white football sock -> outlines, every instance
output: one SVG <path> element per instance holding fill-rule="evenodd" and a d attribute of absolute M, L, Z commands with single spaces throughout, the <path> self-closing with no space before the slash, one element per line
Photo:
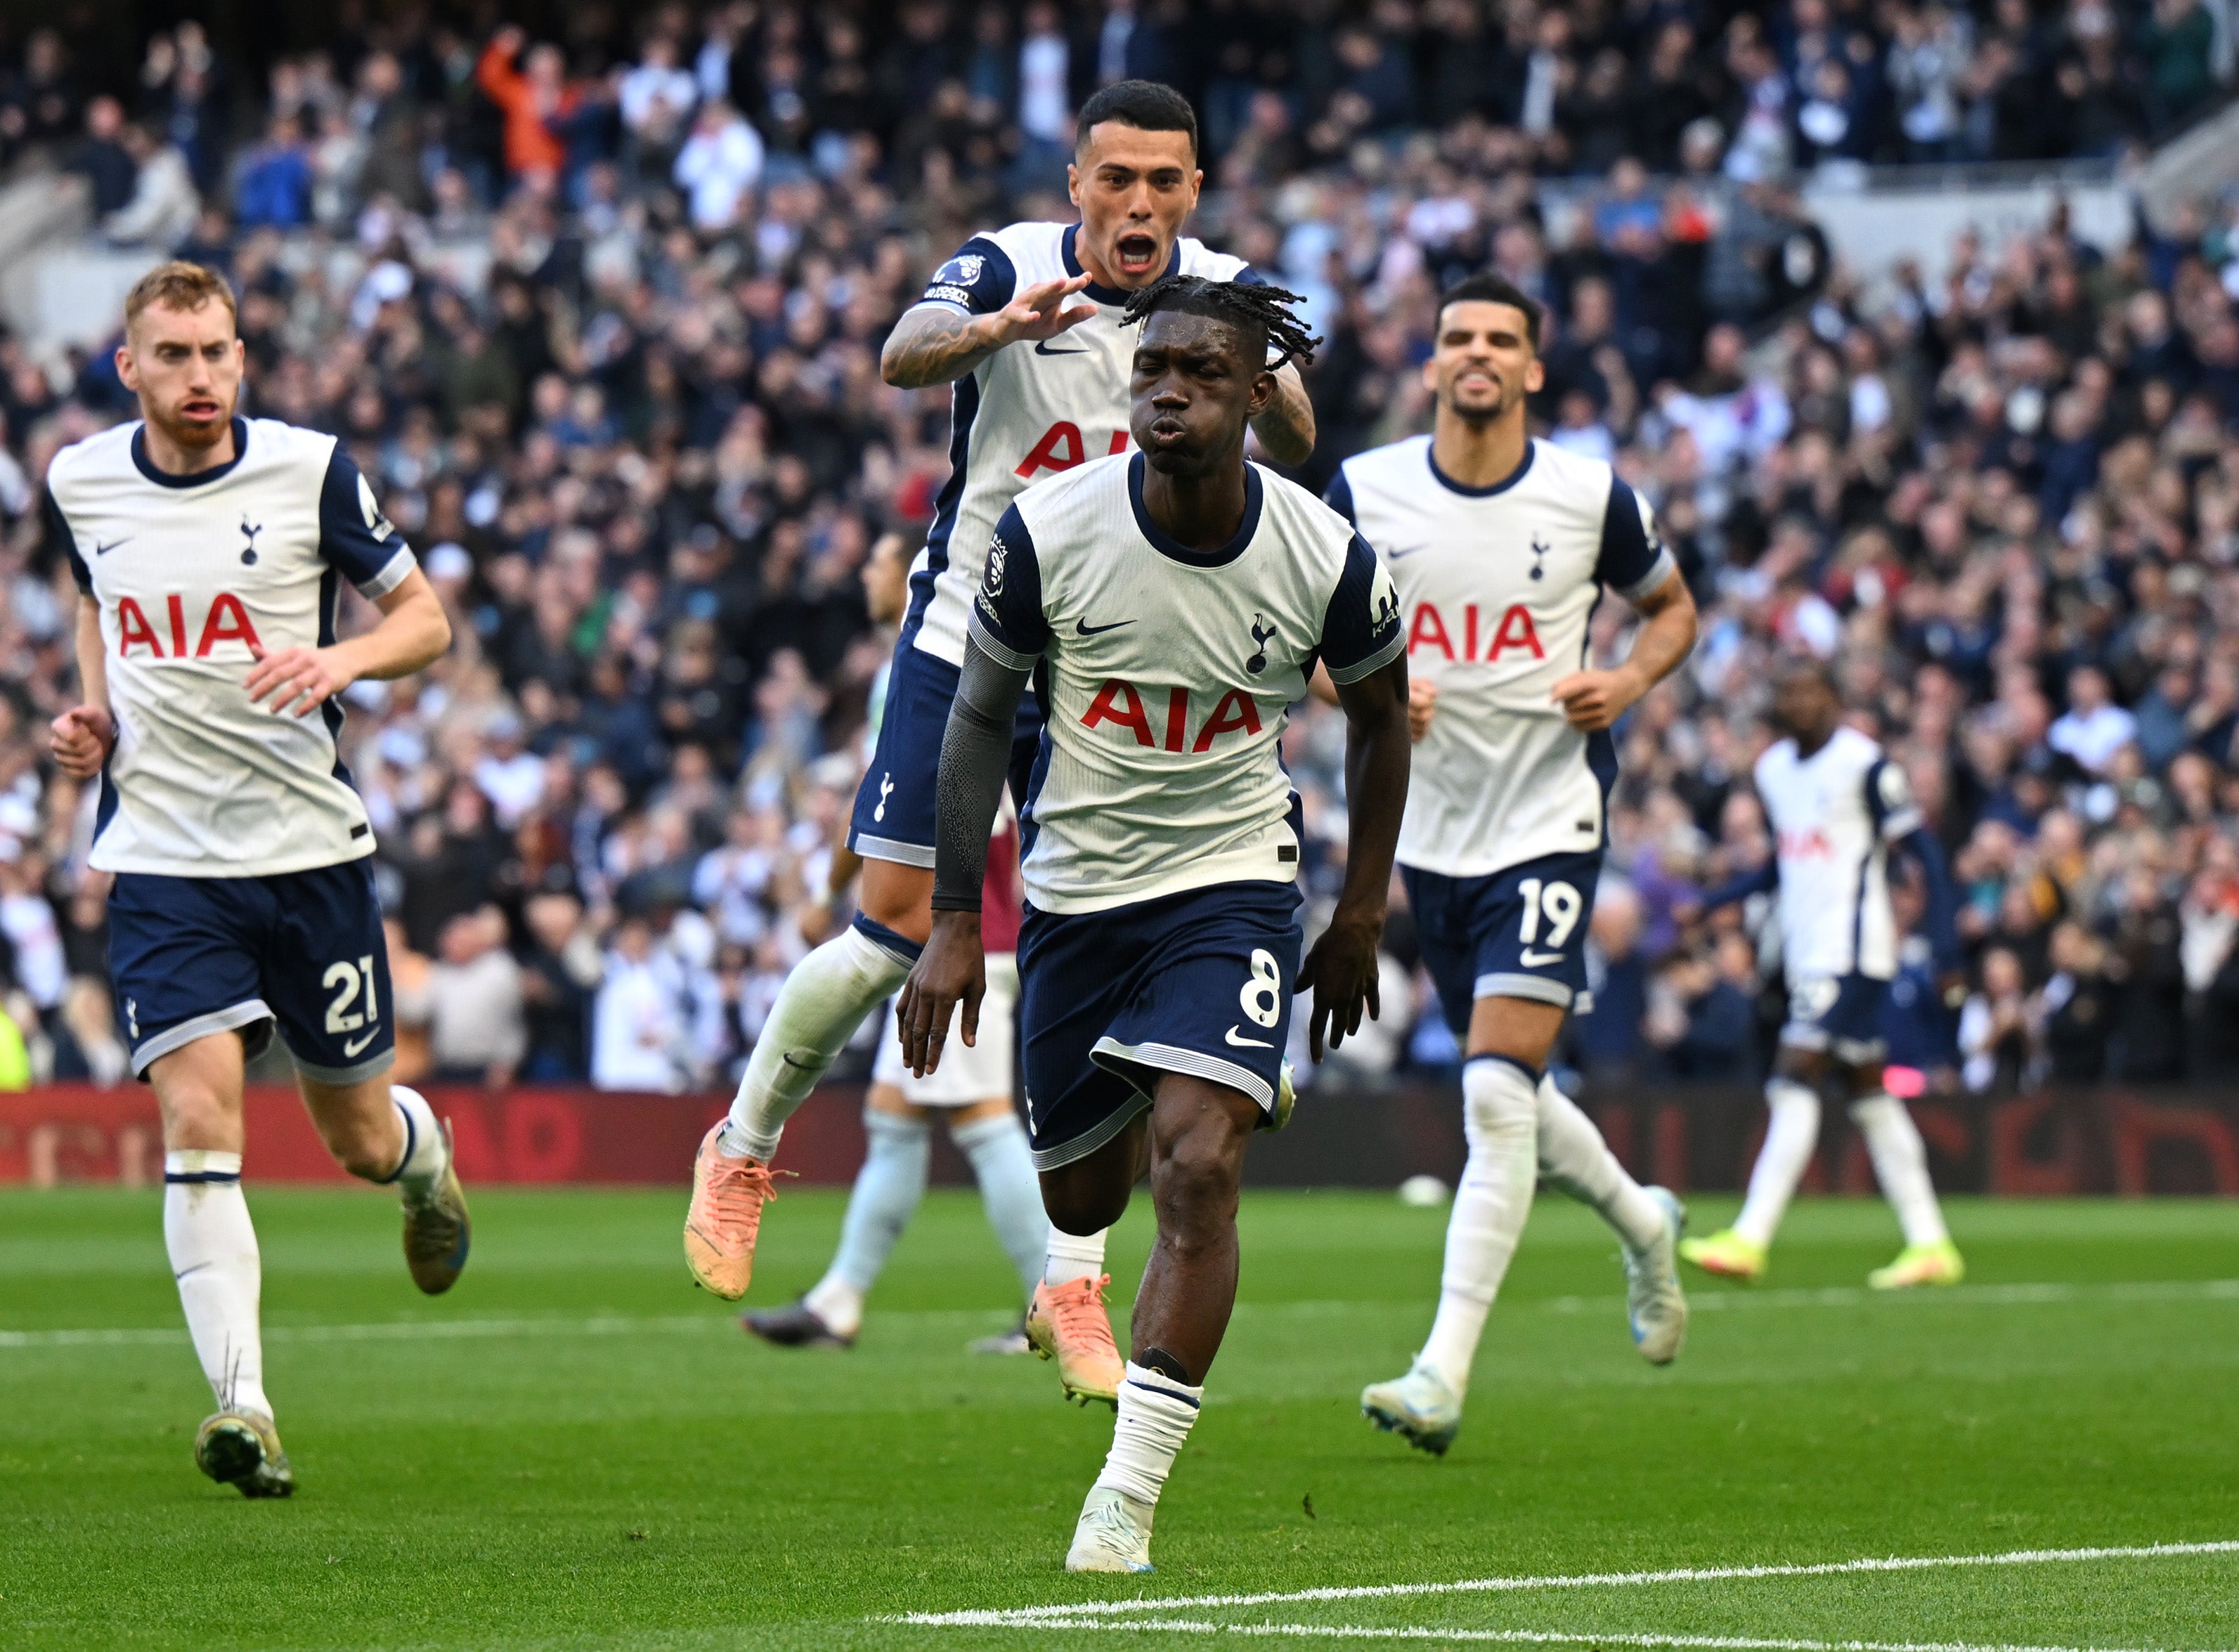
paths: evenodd
<path fill-rule="evenodd" d="M 1467 1062 L 1462 1073 L 1468 1158 L 1455 1197 L 1446 1238 L 1440 1301 L 1433 1327 L 1419 1357 L 1438 1372 L 1458 1396 L 1465 1392 L 1482 1329 L 1529 1214 L 1537 1180 L 1538 1078 L 1511 1061 L 1481 1056 Z"/>
<path fill-rule="evenodd" d="M 987 1218 L 1028 1293 L 1046 1268 L 1046 1249 L 1051 1231 L 1040 1196 L 1039 1180 L 1024 1126 L 1013 1113 L 1003 1113 L 952 1128 L 951 1138 L 968 1159 L 980 1188 Z"/>
<path fill-rule="evenodd" d="M 1199 1414 L 1205 1390 L 1128 1361 L 1119 1392 L 1114 1436 L 1106 1463 L 1094 1483 L 1097 1487 L 1113 1489 L 1139 1503 L 1155 1505 L 1174 1461 Z"/>
<path fill-rule="evenodd" d="M 805 957 L 786 979 L 750 1056 L 717 1148 L 728 1157 L 747 1157 L 767 1163 L 776 1150 L 784 1125 L 820 1080 L 864 1017 L 899 989 L 907 976 L 909 965 L 851 926 Z"/>
<path fill-rule="evenodd" d="M 273 1414 L 263 1387 L 259 1314 L 261 1263 L 258 1244 L 240 1184 L 240 1154 L 183 1150 L 165 1154 L 164 1237 L 191 1338 L 219 1407 Z"/>
<path fill-rule="evenodd" d="M 424 1198 L 443 1171 L 448 1155 L 442 1129 L 429 1105 L 417 1091 L 401 1085 L 390 1086 L 390 1098 L 404 1125 L 404 1146 L 397 1168 L 384 1180 L 398 1184 L 404 1198 Z"/>
<path fill-rule="evenodd" d="M 866 1293 L 837 1273 L 836 1267 L 803 1297 L 803 1304 L 838 1337 L 851 1337 L 860 1332 Z"/>
<path fill-rule="evenodd" d="M 921 1119 L 867 1109 L 864 1115 L 868 1150 L 853 1188 L 844 1219 L 841 1240 L 828 1275 L 852 1287 L 856 1304 L 854 1324 L 838 1324 L 817 1310 L 836 1330 L 851 1333 L 860 1321 L 860 1302 L 879 1277 L 895 1243 L 914 1214 L 928 1181 L 931 1125 Z"/>
<path fill-rule="evenodd" d="M 1762 1247 L 1769 1247 L 1816 1148 L 1819 1131 L 1821 1107 L 1818 1096 L 1810 1087 L 1786 1078 L 1774 1077 L 1764 1086 L 1771 1115 L 1767 1133 L 1751 1176 L 1744 1207 L 1734 1224 L 1734 1231 Z"/>
<path fill-rule="evenodd" d="M 1084 1278 L 1094 1278 L 1102 1275 L 1108 1229 L 1085 1237 L 1065 1233 L 1053 1225 L 1048 1228 L 1043 1281 L 1055 1286 Z"/>
<path fill-rule="evenodd" d="M 1542 1077 L 1537 1093 L 1538 1165 L 1543 1179 L 1600 1213 L 1630 1251 L 1647 1250 L 1663 1237 L 1666 1223 L 1665 1210 L 1621 1166 L 1589 1117 L 1547 1077 Z"/>
<path fill-rule="evenodd" d="M 1924 1144 L 1905 1106 L 1893 1096 L 1882 1092 L 1852 1103 L 1850 1116 L 1864 1138 L 1881 1190 L 1897 1214 L 1907 1246 L 1941 1244 L 1949 1237 L 1929 1173 Z"/>

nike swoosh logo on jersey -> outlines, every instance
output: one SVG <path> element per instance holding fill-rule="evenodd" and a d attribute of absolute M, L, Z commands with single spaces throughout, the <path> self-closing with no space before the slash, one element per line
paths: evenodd
<path fill-rule="evenodd" d="M 1545 952 L 1535 952 L 1530 949 L 1524 949 L 1519 955 L 1519 961 L 1524 966 L 1534 968 L 1560 962 L 1564 955 L 1558 951 Z"/>
<path fill-rule="evenodd" d="M 1426 545 L 1421 545 L 1403 549 L 1387 548 L 1385 553 L 1386 559 L 1392 561 L 1400 560 L 1432 547 Z"/>
<path fill-rule="evenodd" d="M 1234 1046 L 1273 1047 L 1272 1041 L 1251 1038 L 1239 1036 L 1239 1028 L 1232 1024 L 1225 1035 L 1226 1043 Z"/>
<path fill-rule="evenodd" d="M 103 555 L 129 541 L 129 537 L 103 545 L 96 540 L 95 553 L 96 556 Z"/>
<path fill-rule="evenodd" d="M 1076 634 L 1082 637 L 1088 637 L 1133 624 L 1136 621 L 1132 619 L 1093 627 L 1087 626 L 1084 616 L 1076 622 Z"/>
<path fill-rule="evenodd" d="M 345 1042 L 343 1046 L 345 1056 L 355 1057 L 366 1048 L 377 1034 L 377 1028 L 367 1032 L 359 1039 Z"/>
<path fill-rule="evenodd" d="M 1035 355 L 1046 356 L 1056 356 L 1093 353 L 1086 347 L 1062 348 L 1052 348 L 1048 340 L 1037 342 L 1034 349 Z"/>

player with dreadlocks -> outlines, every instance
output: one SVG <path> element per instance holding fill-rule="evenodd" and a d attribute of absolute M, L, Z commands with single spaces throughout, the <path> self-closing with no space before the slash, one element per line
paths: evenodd
<path fill-rule="evenodd" d="M 937 1065 L 955 1007 L 971 1045 L 985 983 L 979 907 L 988 832 L 1004 782 L 1014 707 L 1035 676 L 1046 720 L 1023 814 L 1026 908 L 1018 943 L 1023 1058 L 1031 1138 L 1046 1210 L 1060 1232 L 1093 1233 L 1117 1220 L 1147 1168 L 1158 1237 L 1137 1297 L 1113 1447 L 1080 1518 L 1066 1563 L 1074 1571 L 1146 1571 L 1155 1501 L 1196 1416 L 1233 1304 L 1239 1264 L 1235 1217 L 1244 1153 L 1252 1131 L 1283 1123 L 1281 1068 L 1294 992 L 1311 986 L 1313 1058 L 1377 1012 L 1376 954 L 1408 774 L 1407 693 L 1396 597 L 1374 554 L 1342 517 L 1301 488 L 1245 461 L 1246 428 L 1276 392 L 1275 359 L 1305 358 L 1314 345 L 1278 290 L 1179 275 L 1149 286 L 1126 309 L 1140 328 L 1132 362 L 1132 436 L 1139 451 L 1094 461 L 1019 497 L 993 533 L 939 761 L 933 928 L 897 1011 L 905 1062 L 920 1074 Z M 1288 707 L 1302 696 L 1318 660 L 1328 669 L 1347 720 L 1350 842 L 1344 885 L 1329 926 L 1301 964 L 1299 809 L 1278 757 Z"/>
<path fill-rule="evenodd" d="M 1104 87 L 1080 107 L 1069 187 L 1080 221 L 1014 223 L 967 239 L 894 327 L 881 350 L 881 376 L 901 389 L 953 385 L 951 469 L 914 569 L 875 747 L 856 797 L 847 845 L 862 862 L 854 921 L 799 962 L 774 1003 L 726 1120 L 709 1132 L 696 1159 L 683 1246 L 694 1278 L 726 1300 L 745 1295 L 783 1128 L 864 1018 L 900 986 L 931 928 L 937 753 L 966 651 L 967 622 L 993 528 L 1016 497 L 1128 446 L 1128 384 L 1134 335 L 1121 321 L 1129 297 L 1174 273 L 1249 285 L 1259 278 L 1246 263 L 1181 233 L 1199 195 L 1196 117 L 1186 98 L 1167 86 L 1132 79 Z M 1114 1403 L 1124 1370 L 1104 1304 L 1104 1236 L 1052 1233 L 1023 1330 L 1037 1350 L 1053 1359 L 1066 1395 Z M 891 1226 L 906 1218 L 924 1124 L 873 1095 L 865 1217 Z M 1261 448 L 1277 464 L 1301 464 L 1314 448 L 1313 412 L 1296 368 L 1283 366 L 1252 426 Z M 1033 1185 L 1028 1145 L 1005 1108 L 986 1112 L 973 1163 L 1000 1192 L 1005 1231 L 1018 1218 L 1012 1191 Z M 1015 799 L 1038 742 L 1037 708 L 1026 708 L 1019 730 Z M 948 1082 L 975 1091 L 973 1075 L 952 1071 Z"/>

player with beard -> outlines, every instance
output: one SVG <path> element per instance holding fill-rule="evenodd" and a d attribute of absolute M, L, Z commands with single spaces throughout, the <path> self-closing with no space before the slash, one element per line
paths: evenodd
<path fill-rule="evenodd" d="M 294 1059 L 303 1099 L 331 1154 L 353 1176 L 399 1187 L 407 1265 L 423 1292 L 447 1290 L 467 1261 L 469 1220 L 444 1131 L 416 1091 L 388 1083 L 395 1045 L 386 942 L 368 858 L 375 846 L 365 809 L 338 754 L 343 688 L 421 671 L 449 645 L 442 602 L 335 436 L 236 415 L 245 362 L 231 290 L 218 274 L 176 262 L 150 271 L 129 295 L 116 366 L 143 415 L 63 449 L 49 468 L 47 526 L 79 583 L 76 650 L 83 702 L 54 720 L 51 750 L 63 772 L 101 786 L 90 866 L 111 873 L 110 960 L 135 1075 L 153 1085 L 165 1147 L 164 1237 L 193 1342 L 220 1409 L 198 1430 L 194 1459 L 207 1475 L 251 1496 L 289 1496 L 295 1483 L 262 1382 L 258 1245 L 241 1186 L 244 1065 L 278 1032 Z M 382 615 L 368 631 L 337 640 L 339 582 L 346 579 Z"/>
<path fill-rule="evenodd" d="M 1246 266 L 1179 234 L 1201 186 L 1194 112 L 1175 90 L 1131 80 L 1102 90 L 1081 108 L 1069 182 L 1079 223 L 1019 223 L 967 240 L 895 326 L 881 355 L 886 381 L 909 388 L 953 383 L 952 470 L 914 570 L 880 740 L 861 785 L 847 841 L 865 863 L 854 924 L 800 963 L 784 985 L 746 1070 L 728 1118 L 702 1142 L 683 1239 L 688 1264 L 698 1283 L 727 1299 L 745 1294 L 781 1129 L 867 1013 L 899 987 L 930 932 L 936 756 L 966 648 L 967 618 L 992 529 L 1020 493 L 1127 447 L 1129 347 L 1120 318 L 1129 296 L 1171 274 L 1253 282 Z M 1120 1366 L 1102 1302 L 1104 1236 L 1055 1235 L 1026 1326 L 1038 1351 L 1056 1358 L 1065 1392 L 1076 1398 L 1114 1399 Z M 1279 463 L 1300 463 L 1312 450 L 1313 417 L 1295 368 L 1283 367 L 1252 422 L 1263 448 Z M 1030 709 L 1018 730 L 1015 796 L 1025 796 L 1037 724 Z"/>
<path fill-rule="evenodd" d="M 1246 426 L 1280 392 L 1267 347 L 1294 358 L 1312 347 L 1277 289 L 1180 276 L 1159 282 L 1126 308 L 1143 328 L 1133 360 L 1134 454 L 1100 459 L 1014 501 L 993 536 L 940 757 L 933 932 L 898 1008 L 905 1060 L 918 1072 L 934 1070 L 959 1004 L 964 1042 L 974 1041 L 985 980 L 980 902 L 988 828 L 1004 784 L 1015 708 L 1033 677 L 1047 716 L 1027 800 L 1026 909 L 1018 943 L 1022 1047 L 1030 1129 L 1046 1205 L 1060 1232 L 1094 1233 L 1117 1219 L 1147 1169 L 1158 1237 L 1138 1294 L 1112 1450 L 1080 1516 L 1066 1562 L 1073 1571 L 1146 1571 L 1155 1502 L 1195 1419 L 1234 1301 L 1239 1263 L 1235 1221 L 1244 1153 L 1253 1130 L 1282 1123 L 1280 1068 L 1295 990 L 1313 987 L 1309 1045 L 1315 1059 L 1376 1011 L 1376 955 L 1407 780 L 1406 687 L 1398 611 L 1388 578 L 1352 527 L 1308 493 L 1245 461 Z M 1350 839 L 1343 886 L 1328 927 L 1300 965 L 1299 806 L 1279 758 L 1288 710 L 1320 661 L 1346 713 Z"/>
<path fill-rule="evenodd" d="M 1545 1066 L 1567 1013 L 1589 1009 L 1584 949 L 1606 839 L 1606 798 L 1617 772 L 1611 725 L 1687 655 L 1696 634 L 1695 606 L 1644 506 L 1607 464 L 1529 437 L 1525 397 L 1541 386 L 1538 305 L 1501 276 L 1480 274 L 1445 293 L 1425 381 L 1436 401 L 1434 430 L 1346 461 L 1328 495 L 1384 557 L 1405 613 L 1418 751 L 1398 854 L 1423 952 L 1465 1056 L 1463 1085 L 1468 1157 L 1450 1220 L 1439 1306 L 1430 1337 L 1407 1375 L 1364 1391 L 1364 1415 L 1424 1450 L 1442 1454 L 1457 1432 L 1474 1350 L 1542 1177 L 1598 1210 L 1622 1239 L 1631 1334 L 1644 1357 L 1663 1364 L 1679 1352 L 1687 1321 L 1674 1259 L 1682 1213 L 1669 1192 L 1639 1186 L 1620 1166 L 1590 1120 L 1548 1078 Z M 1625 664 L 1610 670 L 1590 667 L 1588 627 L 1605 586 L 1645 616 Z"/>

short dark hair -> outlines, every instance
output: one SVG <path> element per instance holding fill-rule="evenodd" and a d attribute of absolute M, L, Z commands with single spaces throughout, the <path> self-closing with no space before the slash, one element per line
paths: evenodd
<path fill-rule="evenodd" d="M 1123 311 L 1122 325 L 1145 323 L 1153 314 L 1160 310 L 1198 315 L 1227 322 L 1242 333 L 1246 351 L 1264 362 L 1271 342 L 1279 354 L 1264 368 L 1271 372 L 1292 361 L 1308 364 L 1322 340 L 1309 334 L 1290 308 L 1301 301 L 1299 295 L 1263 282 L 1217 282 L 1194 275 L 1170 275 L 1130 295 Z"/>
<path fill-rule="evenodd" d="M 1538 349 L 1544 307 L 1511 282 L 1497 272 L 1486 271 L 1467 276 L 1441 294 L 1438 302 L 1438 315 L 1450 305 L 1464 302 L 1492 302 L 1516 308 L 1525 317 L 1526 335 L 1535 353 Z"/>
<path fill-rule="evenodd" d="M 1775 681 L 1791 676 L 1809 677 L 1840 700 L 1841 691 L 1832 663 L 1814 654 L 1793 648 L 1784 648 L 1774 658 L 1771 675 Z"/>
<path fill-rule="evenodd" d="M 1198 122 L 1191 103 L 1180 92 L 1163 83 L 1137 78 L 1117 82 L 1094 93 L 1081 107 L 1077 120 L 1076 154 L 1087 144 L 1093 126 L 1110 121 L 1146 131 L 1181 131 L 1187 134 L 1193 162 L 1197 156 L 1199 143 Z"/>

